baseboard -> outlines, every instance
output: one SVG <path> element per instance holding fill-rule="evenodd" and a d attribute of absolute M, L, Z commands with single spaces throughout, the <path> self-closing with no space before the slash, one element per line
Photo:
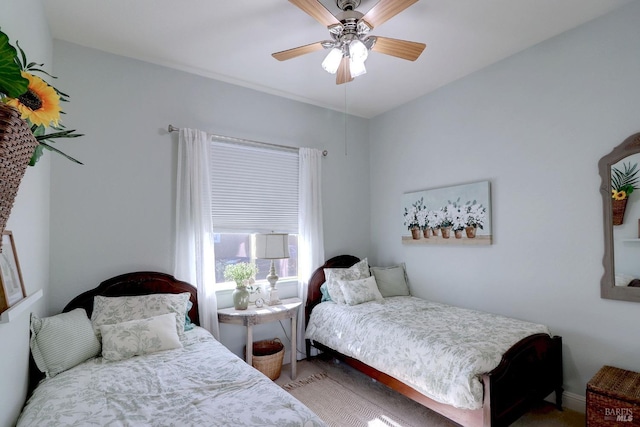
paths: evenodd
<path fill-rule="evenodd" d="M 581 395 L 564 391 L 562 397 L 563 407 L 578 412 L 585 414 L 586 410 L 586 397 Z M 555 393 L 551 393 L 545 400 L 555 404 Z"/>

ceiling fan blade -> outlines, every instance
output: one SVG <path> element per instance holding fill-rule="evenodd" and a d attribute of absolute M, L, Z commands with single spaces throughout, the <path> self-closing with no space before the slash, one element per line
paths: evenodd
<path fill-rule="evenodd" d="M 288 0 L 292 3 L 301 9 L 309 15 L 325 26 L 329 26 L 335 24 L 340 24 L 340 21 L 332 14 L 317 0 Z"/>
<path fill-rule="evenodd" d="M 324 49 L 324 48 L 321 42 L 318 42 L 294 48 L 279 52 L 273 53 L 272 56 L 279 61 L 283 61 L 297 57 L 305 54 Z"/>
<path fill-rule="evenodd" d="M 424 43 L 413 42 L 409 41 L 383 37 L 376 37 L 376 41 L 372 49 L 373 51 L 397 57 L 403 59 L 414 61 L 421 55 L 426 46 Z"/>
<path fill-rule="evenodd" d="M 351 76 L 350 67 L 350 61 L 348 57 L 343 57 L 339 67 L 336 74 L 336 84 L 338 85 L 350 82 L 354 80 Z"/>
<path fill-rule="evenodd" d="M 377 27 L 405 9 L 417 2 L 419 0 L 380 0 L 377 4 L 364 15 L 362 19 L 366 21 L 370 26 L 372 28 Z"/>

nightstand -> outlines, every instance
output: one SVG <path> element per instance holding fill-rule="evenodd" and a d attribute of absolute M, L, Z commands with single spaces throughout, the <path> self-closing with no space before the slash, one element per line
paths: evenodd
<path fill-rule="evenodd" d="M 297 298 L 290 298 L 288 299 L 283 299 L 279 305 L 269 306 L 265 306 L 258 308 L 254 305 L 250 305 L 247 310 L 237 310 L 232 307 L 218 310 L 218 319 L 220 323 L 243 325 L 247 328 L 246 361 L 249 365 L 252 365 L 253 332 L 252 326 L 291 318 L 291 379 L 295 379 L 297 374 L 296 369 L 297 352 L 296 341 L 297 330 L 296 326 L 298 310 L 302 303 L 301 299 Z"/>

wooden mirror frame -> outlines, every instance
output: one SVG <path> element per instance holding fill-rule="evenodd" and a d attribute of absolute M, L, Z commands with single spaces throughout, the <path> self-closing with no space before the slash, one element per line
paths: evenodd
<path fill-rule="evenodd" d="M 627 138 L 619 145 L 613 149 L 611 153 L 601 158 L 598 164 L 601 181 L 601 186 L 600 191 L 602 195 L 603 201 L 604 235 L 604 255 L 603 260 L 604 272 L 601 282 L 601 298 L 636 302 L 640 302 L 640 287 L 629 287 L 615 286 L 615 266 L 613 238 L 613 215 L 611 191 L 611 167 L 623 159 L 634 154 L 640 153 L 640 133 L 636 133 Z"/>

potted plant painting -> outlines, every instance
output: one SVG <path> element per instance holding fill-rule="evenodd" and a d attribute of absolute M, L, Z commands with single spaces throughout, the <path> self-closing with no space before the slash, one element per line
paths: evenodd
<path fill-rule="evenodd" d="M 483 229 L 486 218 L 486 208 L 481 205 L 483 204 L 478 204 L 476 200 L 472 200 L 474 201 L 465 203 L 466 217 L 465 231 L 468 238 L 475 238 L 476 236 L 477 228 Z"/>
<path fill-rule="evenodd" d="M 420 239 L 421 235 L 420 233 L 421 229 L 421 222 L 418 216 L 422 217 L 423 205 L 423 197 L 412 204 L 410 208 L 405 207 L 404 216 L 404 223 L 407 229 L 411 231 L 412 237 L 414 240 Z"/>

